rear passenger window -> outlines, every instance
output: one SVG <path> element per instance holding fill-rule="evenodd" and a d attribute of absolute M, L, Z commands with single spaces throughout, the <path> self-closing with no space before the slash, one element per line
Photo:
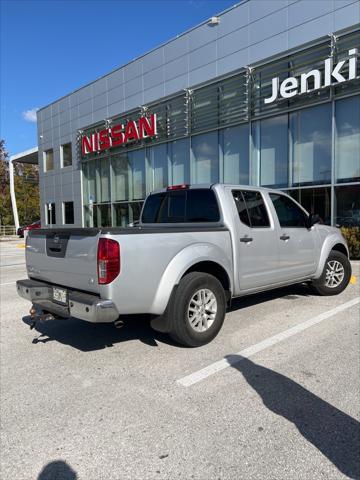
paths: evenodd
<path fill-rule="evenodd" d="M 190 190 L 172 191 L 150 195 L 146 201 L 142 215 L 142 223 L 160 223 L 217 222 L 220 220 L 220 214 L 216 197 L 213 191 L 209 189 L 188 189 Z"/>
<path fill-rule="evenodd" d="M 278 194 L 272 193 L 271 192 L 270 196 L 277 214 L 279 221 L 281 227 L 306 227 L 307 223 L 307 217 L 305 213 L 293 200 L 286 196 Z"/>
<path fill-rule="evenodd" d="M 220 220 L 220 215 L 217 201 L 214 192 L 211 190 L 205 189 L 200 190 L 188 190 L 187 193 L 186 216 L 186 222 L 216 222 Z"/>
<path fill-rule="evenodd" d="M 156 218 L 160 209 L 160 208 L 166 197 L 166 193 L 159 193 L 161 194 L 151 195 L 147 198 L 142 215 L 142 223 L 156 223 Z"/>
<path fill-rule="evenodd" d="M 250 219 L 249 218 L 248 213 L 244 199 L 241 191 L 235 191 L 234 190 L 233 195 L 238 212 L 240 219 L 241 222 L 250 227 L 251 227 Z"/>
<path fill-rule="evenodd" d="M 233 195 L 237 208 L 241 222 L 248 226 L 252 228 L 261 227 L 269 227 L 270 223 L 265 204 L 262 197 L 261 193 L 256 191 L 247 191 L 243 190 L 241 191 L 233 191 Z"/>

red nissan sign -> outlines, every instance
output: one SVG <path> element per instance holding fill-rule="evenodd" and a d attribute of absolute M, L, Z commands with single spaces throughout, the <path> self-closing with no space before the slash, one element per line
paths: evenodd
<path fill-rule="evenodd" d="M 157 123 L 156 114 L 152 114 L 148 117 L 142 116 L 136 121 L 131 120 L 124 124 L 117 124 L 113 126 L 94 133 L 89 136 L 83 134 L 81 141 L 83 156 L 88 154 L 113 148 L 121 145 L 125 145 L 130 142 L 153 137 L 157 135 Z"/>

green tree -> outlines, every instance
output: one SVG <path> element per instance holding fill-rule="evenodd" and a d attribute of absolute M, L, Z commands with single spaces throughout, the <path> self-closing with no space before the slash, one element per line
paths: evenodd
<path fill-rule="evenodd" d="M 15 192 L 18 210 L 19 222 L 22 226 L 37 220 L 40 218 L 39 197 L 39 177 L 37 165 L 29 165 L 18 163 L 14 163 L 14 174 Z M 5 225 L 13 225 L 14 223 L 12 212 L 9 181 L 9 171 L 8 154 L 5 147 L 5 141 L 0 139 L 0 224 Z"/>

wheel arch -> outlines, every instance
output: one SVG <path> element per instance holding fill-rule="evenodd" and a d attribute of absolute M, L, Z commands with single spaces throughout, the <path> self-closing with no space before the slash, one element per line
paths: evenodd
<path fill-rule="evenodd" d="M 344 244 L 338 243 L 334 245 L 331 250 L 337 251 L 344 254 L 345 256 L 349 257 L 348 252 Z"/>
<path fill-rule="evenodd" d="M 214 244 L 200 243 L 189 245 L 175 255 L 175 256 L 168 265 L 160 281 L 149 313 L 160 315 L 164 312 L 170 298 L 172 292 L 179 283 L 183 276 L 190 272 L 196 271 L 200 271 L 214 275 L 226 289 L 226 296 L 230 297 L 232 289 L 232 285 L 231 274 L 232 270 L 231 257 L 221 248 Z"/>
<path fill-rule="evenodd" d="M 326 263 L 326 261 L 331 251 L 337 251 L 344 254 L 349 259 L 349 252 L 346 244 L 344 239 L 339 233 L 335 233 L 335 234 L 328 236 L 325 240 L 322 246 L 318 266 L 314 278 L 317 279 L 321 276 Z"/>
<path fill-rule="evenodd" d="M 208 261 L 203 261 L 195 263 L 189 268 L 184 273 L 181 278 L 182 278 L 186 275 L 191 272 L 200 272 L 209 274 L 214 276 L 220 282 L 223 287 L 228 301 L 231 296 L 231 284 L 229 276 L 225 269 L 218 263 L 211 260 L 206 260 Z"/>

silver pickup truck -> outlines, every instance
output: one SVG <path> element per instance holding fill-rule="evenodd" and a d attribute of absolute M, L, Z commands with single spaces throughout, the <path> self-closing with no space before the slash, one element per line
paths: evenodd
<path fill-rule="evenodd" d="M 339 230 L 319 223 L 319 217 L 309 214 L 289 196 L 279 191 L 235 185 L 214 184 L 201 186 L 178 185 L 154 192 L 148 196 L 144 204 L 139 224 L 126 228 L 89 228 L 44 229 L 30 231 L 26 241 L 26 260 L 28 279 L 17 281 L 18 294 L 33 303 L 30 313 L 33 318 L 73 317 L 91 322 L 108 322 L 121 323 L 122 315 L 151 313 L 151 325 L 156 330 L 169 333 L 177 342 L 192 347 L 206 344 L 217 335 L 222 326 L 227 308 L 233 298 L 306 281 L 320 295 L 340 294 L 349 283 L 351 272 L 347 245 Z"/>

